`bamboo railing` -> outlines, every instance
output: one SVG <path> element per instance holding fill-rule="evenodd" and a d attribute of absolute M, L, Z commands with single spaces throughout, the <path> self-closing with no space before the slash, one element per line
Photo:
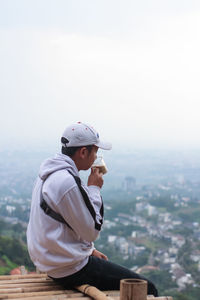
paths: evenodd
<path fill-rule="evenodd" d="M 144 300 L 135 298 L 136 292 L 133 298 L 126 298 L 125 294 L 122 295 L 124 296 L 120 296 L 120 291 L 105 291 L 103 292 L 92 286 L 84 285 L 77 287 L 73 290 L 65 290 L 60 286 L 58 285 L 45 274 L 28 274 L 24 275 L 10 275 L 0 276 L 0 299 L 32 300 L 62 300 L 71 298 L 74 300 L 89 300 L 93 299 L 98 300 L 127 300 L 125 299 L 134 300 Z M 174 300 L 170 297 L 161 297 L 145 296 L 145 300 Z"/>

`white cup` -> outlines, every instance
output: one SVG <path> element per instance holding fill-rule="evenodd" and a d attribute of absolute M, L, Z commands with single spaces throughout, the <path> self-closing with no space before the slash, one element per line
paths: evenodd
<path fill-rule="evenodd" d="M 99 168 L 100 173 L 106 174 L 108 171 L 107 167 L 106 166 L 105 161 L 104 161 L 102 156 L 98 156 L 97 158 L 92 165 L 91 168 Z"/>

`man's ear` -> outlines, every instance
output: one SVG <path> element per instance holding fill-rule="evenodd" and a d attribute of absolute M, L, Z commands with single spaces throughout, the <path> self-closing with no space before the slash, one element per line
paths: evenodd
<path fill-rule="evenodd" d="M 79 150 L 79 154 L 80 158 L 84 159 L 87 155 L 87 151 L 88 151 L 86 147 L 81 147 Z"/>

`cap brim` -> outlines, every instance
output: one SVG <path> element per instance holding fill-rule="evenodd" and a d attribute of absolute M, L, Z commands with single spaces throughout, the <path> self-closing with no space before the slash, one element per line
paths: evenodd
<path fill-rule="evenodd" d="M 104 150 L 111 150 L 112 148 L 112 144 L 107 142 L 102 142 L 100 141 L 94 145 Z"/>

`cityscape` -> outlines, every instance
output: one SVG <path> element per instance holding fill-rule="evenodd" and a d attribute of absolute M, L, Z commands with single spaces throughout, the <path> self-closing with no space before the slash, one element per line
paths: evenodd
<path fill-rule="evenodd" d="M 105 217 L 103 229 L 95 243 L 96 248 L 106 254 L 111 261 L 119 263 L 155 281 L 161 293 L 173 295 L 176 300 L 183 293 L 189 293 L 188 299 L 195 299 L 190 295 L 200 292 L 200 171 L 200 159 L 198 155 L 190 157 L 186 160 L 175 155 L 176 163 L 169 164 L 171 152 L 167 161 L 163 159 L 162 155 L 152 158 L 152 170 L 150 165 L 151 155 L 147 161 L 145 154 L 140 152 L 140 160 L 136 155 L 124 154 L 120 161 L 115 157 L 111 159 L 107 158 L 110 172 L 105 176 L 105 186 L 102 191 L 105 210 Z M 14 154 L 3 154 L 1 155 L 0 208 L 0 217 L 6 222 L 13 225 L 20 224 L 23 232 L 22 241 L 26 244 L 25 233 L 29 216 L 31 199 L 31 193 L 40 163 L 48 153 L 41 154 L 35 153 L 19 153 L 16 160 Z M 148 167 L 148 173 L 145 169 L 145 162 Z M 135 172 L 141 167 L 144 171 Z M 131 168 L 136 170 L 131 173 Z M 7 233 L 1 231 L 1 235 Z M 121 170 L 120 177 L 118 170 Z"/>

